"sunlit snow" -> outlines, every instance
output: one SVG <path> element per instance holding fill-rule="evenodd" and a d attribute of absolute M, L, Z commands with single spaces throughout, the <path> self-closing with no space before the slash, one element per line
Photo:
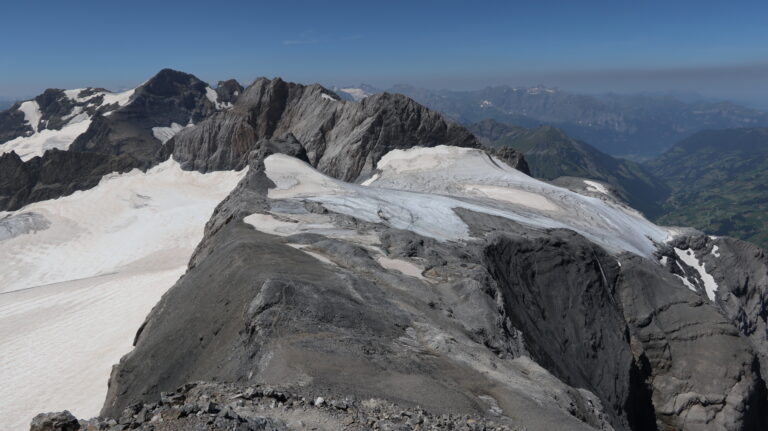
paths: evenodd
<path fill-rule="evenodd" d="M 360 88 L 343 88 L 339 91 L 341 91 L 351 96 L 353 100 L 358 102 L 367 97 L 371 94 Z"/>
<path fill-rule="evenodd" d="M 174 136 L 178 133 L 185 128 L 193 125 L 191 122 L 185 126 L 179 124 L 174 122 L 168 127 L 152 127 L 153 136 L 157 139 L 164 144 Z"/>
<path fill-rule="evenodd" d="M 698 272 L 700 277 L 703 282 L 706 293 L 709 299 L 713 301 L 715 300 L 715 293 L 718 289 L 718 285 L 714 279 L 706 270 L 706 263 L 700 263 L 691 249 L 683 250 L 675 247 L 675 252 L 679 259 L 683 261 L 687 265 L 693 268 Z"/>
<path fill-rule="evenodd" d="M 210 87 L 206 87 L 206 97 L 210 102 L 214 104 L 217 110 L 227 109 L 232 107 L 232 104 L 228 102 L 220 102 L 218 94 L 214 89 Z"/>
<path fill-rule="evenodd" d="M 598 182 L 589 180 L 584 180 L 585 185 L 587 185 L 588 190 L 594 192 L 600 193 L 608 195 L 609 193 L 608 189 L 602 184 Z"/>
<path fill-rule="evenodd" d="M 24 115 L 26 123 L 31 126 L 31 127 L 35 133 L 38 131 L 40 121 L 42 114 L 39 107 L 38 103 L 33 100 L 31 101 L 26 101 L 20 104 L 19 109 Z"/>
<path fill-rule="evenodd" d="M 3 144 L 0 144 L 0 154 L 13 151 L 24 161 L 28 160 L 36 156 L 42 156 L 46 150 L 55 149 L 67 150 L 77 137 L 88 129 L 91 123 L 90 119 L 77 116 L 60 130 L 43 129 L 38 132 L 26 137 L 18 137 Z"/>
<path fill-rule="evenodd" d="M 0 144 L 0 154 L 14 152 L 19 155 L 21 159 L 25 161 L 37 156 L 42 156 L 47 150 L 54 149 L 67 150 L 77 137 L 86 131 L 91 123 L 91 117 L 83 110 L 82 106 L 75 106 L 70 113 L 61 118 L 68 122 L 59 130 L 40 128 L 39 123 L 42 115 L 36 101 L 25 101 L 18 108 L 24 113 L 26 122 L 32 126 L 34 133 L 28 136 L 21 136 Z M 118 93 L 104 91 L 96 92 L 87 96 L 80 97 L 79 95 L 84 89 L 64 90 L 65 96 L 78 103 L 88 102 L 94 108 L 117 105 L 117 108 L 128 105 L 134 92 L 133 89 Z M 101 103 L 97 105 L 98 96 L 102 96 Z M 104 114 L 109 115 L 113 110 Z"/>
<path fill-rule="evenodd" d="M 0 213 L 0 219 L 8 223 L 32 223 L 34 228 L 4 226 L 5 239 L 0 241 L 0 348 L 2 363 L 0 370 L 0 423 L 8 430 L 28 430 L 31 417 L 40 412 L 68 409 L 82 418 L 97 415 L 104 399 L 111 366 L 129 351 L 136 330 L 163 293 L 183 274 L 192 252 L 202 237 L 204 226 L 216 205 L 231 191 L 245 172 L 217 172 L 206 174 L 181 170 L 177 163 L 170 160 L 143 173 L 139 171 L 105 177 L 97 187 L 57 199 L 31 204 L 17 211 Z M 17 217 L 26 214 L 34 215 L 33 224 L 28 217 Z"/>
<path fill-rule="evenodd" d="M 669 240 L 669 232 L 645 219 L 638 213 L 625 207 L 582 195 L 533 179 L 479 150 L 454 147 L 441 146 L 433 148 L 417 148 L 391 151 L 379 161 L 376 175 L 367 181 L 365 186 L 347 183 L 325 176 L 299 160 L 285 155 L 272 155 L 265 160 L 267 175 L 277 186 L 269 191 L 269 197 L 275 199 L 295 198 L 319 202 L 330 210 L 375 223 L 384 223 L 393 227 L 408 230 L 443 241 L 472 239 L 468 227 L 453 209 L 460 208 L 507 218 L 535 228 L 564 228 L 574 230 L 613 252 L 627 251 L 649 257 L 656 248 L 655 244 Z"/>

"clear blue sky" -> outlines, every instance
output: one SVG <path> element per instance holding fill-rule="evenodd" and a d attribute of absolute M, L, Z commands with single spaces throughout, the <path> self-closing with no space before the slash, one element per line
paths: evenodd
<path fill-rule="evenodd" d="M 54 1 L 4 1 L 0 9 L 0 97 L 34 96 L 46 87 L 100 86 L 115 89 L 137 85 L 165 66 L 190 72 L 209 82 L 234 77 L 246 83 L 259 76 L 279 76 L 293 81 L 332 84 L 369 83 L 384 87 L 400 82 L 430 87 L 464 89 L 499 84 L 522 85 L 541 84 L 584 92 L 688 91 L 768 105 L 768 1 L 448 1 L 270 1 Z"/>

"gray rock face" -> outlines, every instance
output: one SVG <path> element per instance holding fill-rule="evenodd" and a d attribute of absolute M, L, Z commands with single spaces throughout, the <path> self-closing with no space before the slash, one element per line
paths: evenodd
<path fill-rule="evenodd" d="M 153 402 L 159 393 L 193 380 L 259 383 L 322 393 L 327 400 L 345 396 L 385 398 L 404 406 L 420 406 L 435 412 L 489 416 L 493 410 L 502 423 L 534 429 L 612 429 L 600 399 L 587 390 L 569 387 L 524 356 L 519 331 L 506 323 L 501 291 L 481 263 L 481 249 L 436 241 L 329 213 L 316 205 L 266 199 L 266 189 L 273 186 L 259 168 L 261 156 L 253 159 L 249 173 L 238 188 L 220 205 L 206 228 L 206 235 L 191 260 L 189 272 L 161 300 L 140 330 L 133 350 L 114 368 L 103 415 L 113 418 L 134 402 Z M 389 257 L 424 266 L 423 280 L 381 266 L 375 252 L 356 243 L 310 234 L 279 237 L 259 232 L 241 220 L 245 215 L 268 210 L 307 217 L 326 217 L 341 229 L 378 235 L 382 249 Z M 309 250 L 328 259 L 324 262 L 302 250 Z"/>
<path fill-rule="evenodd" d="M 390 150 L 423 146 L 447 145 L 479 147 L 477 140 L 464 128 L 444 121 L 440 115 L 425 108 L 403 96 L 384 93 L 364 99 L 361 103 L 341 101 L 338 96 L 317 85 L 308 86 L 259 78 L 238 97 L 233 109 L 213 116 L 194 128 L 183 131 L 173 139 L 173 157 L 186 168 L 201 171 L 240 168 L 246 164 L 248 155 L 261 139 L 282 138 L 291 135 L 304 147 L 310 163 L 324 173 L 351 182 L 371 174 L 377 161 Z M 504 157 L 513 163 L 521 164 L 520 155 L 511 152 Z"/>
<path fill-rule="evenodd" d="M 135 90 L 127 106 L 103 105 L 103 96 L 85 99 L 104 90 L 90 88 L 82 90 L 73 100 L 61 90 L 52 89 L 35 98 L 42 114 L 39 128 L 61 128 L 75 112 L 84 112 L 94 117 L 89 128 L 73 142 L 66 155 L 59 151 L 47 151 L 42 158 L 22 162 L 15 154 L 0 154 L 0 210 L 15 210 L 31 202 L 63 196 L 95 186 L 102 175 L 112 172 L 124 172 L 134 168 L 145 170 L 172 155 L 184 168 L 202 171 L 243 168 L 247 165 L 249 152 L 268 147 L 269 152 L 283 152 L 310 162 L 329 174 L 349 180 L 369 174 L 380 157 L 391 149 L 443 144 L 450 145 L 478 146 L 477 140 L 462 127 L 446 123 L 439 115 L 402 96 L 384 94 L 362 104 L 341 102 L 336 95 L 318 85 L 308 86 L 260 78 L 246 90 L 235 80 L 221 81 L 215 91 L 216 103 L 212 102 L 208 85 L 189 74 L 165 69 Z M 0 141 L 32 133 L 32 128 L 26 124 L 24 115 L 16 106 L 0 114 Z M 193 123 L 163 145 L 153 133 L 153 127 L 168 127 L 174 123 L 182 125 Z M 519 153 L 508 151 L 500 156 L 509 163 L 524 169 L 525 163 Z"/>
<path fill-rule="evenodd" d="M 25 115 L 20 109 L 21 102 L 14 104 L 10 109 L 0 112 L 0 144 L 21 136 L 29 136 L 36 131 L 49 130 L 60 130 L 78 115 L 85 114 L 92 116 L 99 114 L 105 114 L 118 108 L 117 104 L 103 105 L 104 95 L 93 96 L 106 90 L 98 88 L 85 88 L 75 95 L 74 99 L 67 96 L 62 89 L 48 89 L 32 100 L 40 111 L 40 117 L 37 123 L 28 125 Z"/>
<path fill-rule="evenodd" d="M 16 103 L 10 108 L 0 112 L 0 142 L 5 142 L 16 138 L 20 136 L 25 136 L 34 132 L 34 131 L 30 125 L 26 124 L 24 112 L 23 114 L 18 108 L 20 104 Z"/>
<path fill-rule="evenodd" d="M 79 153 L 54 149 L 48 151 L 41 157 L 36 157 L 25 162 L 13 152 L 0 155 L 0 210 L 13 211 L 33 202 L 65 196 L 79 190 L 85 190 L 96 186 L 104 175 L 114 172 L 126 172 L 136 167 L 142 167 L 142 163 L 128 156 L 118 156 L 94 153 Z"/>
<path fill-rule="evenodd" d="M 62 412 L 50 413 L 43 413 L 39 414 L 33 418 L 30 428 L 30 431 L 76 431 L 80 429 L 80 425 L 78 421 L 70 412 L 66 410 Z"/>
<path fill-rule="evenodd" d="M 760 357 L 760 372 L 764 379 L 768 374 L 768 326 L 765 322 L 768 318 L 768 259 L 763 249 L 744 241 L 726 237 L 710 237 L 703 235 L 693 235 L 678 239 L 659 254 L 668 260 L 666 266 L 671 273 L 685 278 L 696 288 L 703 299 L 708 301 L 705 283 L 700 273 L 678 257 L 673 247 L 690 252 L 712 278 L 717 288 L 714 292 L 714 302 L 720 310 L 735 326 L 742 335 L 747 338 Z"/>
<path fill-rule="evenodd" d="M 720 310 L 654 261 L 632 255 L 612 256 L 576 233 L 560 230 L 534 230 L 505 219 L 464 210 L 456 210 L 477 240 L 466 243 L 442 242 L 333 213 L 315 203 L 267 199 L 267 189 L 274 186 L 264 173 L 262 159 L 271 152 L 267 141 L 251 156 L 249 175 L 216 210 L 186 274 L 164 297 L 139 331 L 134 348 L 113 371 L 103 415 L 115 416 L 134 402 L 153 402 L 159 393 L 193 380 L 279 384 L 287 388 L 321 389 L 325 397 L 376 397 L 436 411 L 484 415 L 497 408 L 504 424 L 531 429 L 701 430 L 705 429 L 756 430 L 764 428 L 767 393 L 755 347 Z M 342 240 L 312 233 L 282 237 L 266 234 L 241 221 L 247 215 L 267 212 L 283 220 L 305 217 L 350 232 Z M 422 268 L 419 276 L 399 272 L 397 264 Z M 381 258 L 394 259 L 396 267 L 385 267 Z M 373 235 L 373 243 L 359 242 Z"/>
<path fill-rule="evenodd" d="M 634 257 L 622 260 L 622 274 L 617 284 L 617 301 L 623 309 L 630 327 L 631 343 L 636 355 L 641 351 L 647 362 L 654 406 L 660 429 L 685 429 L 694 430 L 717 429 L 763 429 L 765 425 L 766 398 L 765 383 L 761 377 L 757 358 L 747 339 L 739 336 L 737 329 L 710 303 L 685 287 L 673 276 L 659 271 L 658 264 Z"/>
<path fill-rule="evenodd" d="M 136 90 L 132 97 L 131 103 L 107 116 L 97 116 L 87 131 L 78 137 L 70 147 L 70 151 L 83 151 L 117 155 L 126 154 L 149 164 L 155 162 L 157 153 L 162 144 L 153 136 L 152 127 L 167 127 L 174 123 L 182 125 L 199 122 L 216 111 L 216 105 L 208 99 L 206 90 L 207 84 L 192 75 L 168 69 L 164 69 Z"/>
<path fill-rule="evenodd" d="M 635 384 L 631 377 L 640 372 L 630 348 L 624 316 L 614 300 L 612 292 L 620 270 L 615 260 L 600 249 L 577 235 L 565 232 L 551 234 L 544 238 L 522 239 L 505 236 L 496 237 L 484 248 L 484 259 L 492 276 L 501 287 L 506 314 L 514 327 L 522 332 L 526 341 L 526 348 L 535 360 L 571 386 L 589 389 L 602 398 L 607 413 L 611 414 L 613 427 L 640 429 L 653 426 L 651 401 L 643 384 Z"/>

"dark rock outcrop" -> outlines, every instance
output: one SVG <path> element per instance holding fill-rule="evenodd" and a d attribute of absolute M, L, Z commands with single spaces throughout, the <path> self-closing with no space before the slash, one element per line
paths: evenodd
<path fill-rule="evenodd" d="M 144 84 L 136 89 L 129 104 L 107 116 L 97 116 L 87 131 L 76 139 L 70 147 L 70 151 L 94 152 L 104 154 L 120 155 L 127 154 L 139 160 L 151 163 L 155 161 L 156 156 L 162 145 L 152 133 L 152 127 L 169 127 L 173 122 L 182 125 L 199 122 L 217 110 L 215 104 L 209 100 L 206 94 L 207 84 L 192 75 L 165 68 Z"/>
<path fill-rule="evenodd" d="M 626 325 L 622 311 L 613 300 L 613 286 L 620 270 L 615 260 L 599 248 L 576 234 L 567 232 L 557 233 L 553 232 L 543 238 L 519 239 L 503 236 L 493 239 L 484 250 L 484 258 L 491 274 L 501 287 L 505 311 L 513 326 L 522 332 L 526 341 L 526 349 L 538 363 L 551 371 L 569 385 L 589 389 L 602 398 L 615 428 L 648 429 L 653 410 L 650 398 L 642 399 L 646 390 L 643 385 L 634 386 L 630 376 L 638 371 L 630 348 Z"/>
<path fill-rule="evenodd" d="M 62 196 L 98 185 L 98 176 L 113 172 L 123 172 L 132 168 L 146 169 L 171 156 L 181 162 L 183 168 L 201 171 L 239 169 L 247 166 L 249 152 L 268 147 L 269 152 L 283 152 L 310 162 L 326 173 L 347 180 L 361 178 L 371 173 L 377 161 L 391 149 L 439 145 L 480 146 L 465 128 L 446 122 L 437 114 L 403 96 L 384 94 L 367 99 L 362 104 L 341 102 L 336 95 L 318 85 L 307 86 L 260 78 L 245 90 L 236 80 L 221 81 L 215 91 L 194 76 L 165 68 L 144 84 L 136 89 L 126 105 L 105 104 L 101 89 L 83 89 L 72 99 L 61 90 L 50 89 L 35 99 L 42 112 L 41 128 L 61 128 L 76 111 L 92 116 L 91 125 L 70 146 L 67 155 L 46 153 L 40 160 L 23 162 L 14 155 L 3 155 L 0 159 L 0 210 L 14 210 L 34 201 Z M 14 137 L 33 133 L 17 106 L 0 114 L 0 136 Z M 181 125 L 195 123 L 164 144 L 153 133 L 153 127 L 168 127 L 174 123 Z M 513 151 L 501 151 L 497 155 L 515 167 L 525 168 L 525 162 L 520 154 Z M 213 103 L 211 91 L 217 99 Z"/>
<path fill-rule="evenodd" d="M 25 162 L 13 152 L 0 155 L 0 210 L 16 210 L 30 203 L 69 195 L 78 190 L 86 190 L 96 186 L 104 175 L 114 172 L 123 173 L 137 167 L 142 167 L 144 164 L 128 156 L 118 156 L 94 153 L 78 153 L 53 149 L 48 151 L 41 157 L 35 157 Z"/>
<path fill-rule="evenodd" d="M 509 147 L 488 149 L 489 152 L 506 163 L 510 166 L 530 176 L 531 174 L 530 168 L 522 152 L 513 149 Z"/>
<path fill-rule="evenodd" d="M 212 170 L 236 169 L 246 165 L 248 154 L 255 149 L 259 140 L 292 135 L 304 147 L 310 163 L 324 173 L 348 181 L 353 181 L 371 174 L 377 161 L 390 150 L 423 146 L 447 145 L 479 147 L 477 140 L 463 127 L 447 122 L 438 114 L 425 108 L 404 96 L 386 93 L 367 98 L 360 103 L 345 102 L 319 85 L 305 86 L 274 79 L 259 78 L 242 93 L 231 110 L 214 115 L 196 127 L 185 130 L 175 137 L 173 156 L 186 168 L 204 172 Z"/>
<path fill-rule="evenodd" d="M 39 414 L 33 418 L 30 428 L 30 431 L 76 431 L 80 429 L 80 425 L 78 421 L 70 412 L 66 410 L 62 412 L 50 413 L 43 413 Z"/>
<path fill-rule="evenodd" d="M 686 279 L 696 289 L 703 298 L 707 298 L 706 286 L 704 281 L 696 268 L 692 268 L 678 257 L 674 248 L 689 253 L 699 262 L 715 284 L 714 302 L 721 311 L 735 326 L 742 335 L 748 339 L 760 358 L 760 371 L 763 379 L 768 375 L 768 257 L 763 249 L 748 242 L 726 237 L 712 237 L 704 235 L 692 235 L 679 238 L 660 251 L 659 256 L 666 259 L 666 267 L 670 272 Z"/>
<path fill-rule="evenodd" d="M 219 81 L 215 90 L 221 102 L 230 104 L 235 103 L 239 95 L 243 93 L 244 89 L 236 80 L 232 79 L 224 81 Z"/>
<path fill-rule="evenodd" d="M 761 376 L 757 358 L 747 339 L 740 337 L 737 329 L 704 298 L 686 288 L 671 275 L 660 272 L 656 264 L 637 257 L 622 260 L 622 274 L 617 285 L 617 299 L 623 309 L 629 325 L 634 349 L 642 348 L 649 368 L 653 400 L 660 429 L 704 430 L 709 429 L 762 429 L 765 425 L 766 398 L 765 384 Z"/>
<path fill-rule="evenodd" d="M 0 142 L 3 143 L 21 136 L 25 136 L 33 133 L 34 131 L 30 125 L 26 123 L 24 113 L 19 110 L 18 108 L 20 104 L 16 103 L 10 108 L 0 112 Z"/>

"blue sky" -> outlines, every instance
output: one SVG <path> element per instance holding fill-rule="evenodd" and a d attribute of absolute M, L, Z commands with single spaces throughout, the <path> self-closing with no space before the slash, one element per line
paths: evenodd
<path fill-rule="evenodd" d="M 186 71 L 210 82 L 233 77 L 247 84 L 257 76 L 280 76 L 288 80 L 336 85 L 365 82 L 384 87 L 400 82 L 435 88 L 468 89 L 500 84 L 519 85 L 541 84 L 585 92 L 681 91 L 730 98 L 768 107 L 768 2 L 764 1 L 420 1 L 165 1 L 31 1 L 3 2 L 0 11 L 0 98 L 35 95 L 47 87 L 101 86 L 116 89 L 137 85 L 165 66 Z"/>

